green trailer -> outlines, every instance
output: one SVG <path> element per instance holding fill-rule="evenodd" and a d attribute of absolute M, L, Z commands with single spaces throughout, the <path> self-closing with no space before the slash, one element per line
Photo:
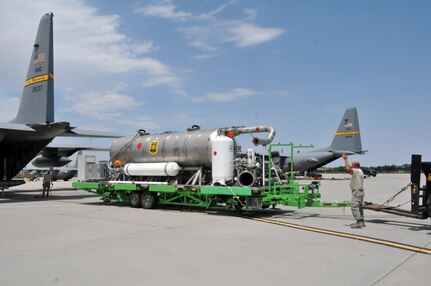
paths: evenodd
<path fill-rule="evenodd" d="M 295 146 L 291 144 L 269 144 L 268 149 L 268 169 L 265 183 L 260 186 L 247 187 L 241 186 L 205 185 L 170 184 L 166 182 L 162 182 L 131 180 L 117 180 L 93 182 L 72 182 L 72 188 L 81 189 L 101 196 L 104 202 L 118 201 L 128 203 L 131 207 L 149 209 L 153 208 L 159 205 L 168 205 L 202 207 L 207 209 L 214 208 L 242 210 L 241 209 L 255 210 L 278 205 L 291 206 L 299 208 L 312 207 L 343 207 L 350 206 L 350 201 L 334 202 L 320 202 L 320 181 L 308 183 L 300 183 L 295 180 L 293 173 L 293 149 L 298 148 L 305 148 L 311 146 Z M 291 151 L 290 157 L 292 172 L 282 181 L 278 178 L 274 178 L 274 172 L 272 166 L 272 149 L 281 147 L 289 147 Z"/>
<path fill-rule="evenodd" d="M 350 206 L 350 201 L 336 202 L 321 202 L 319 188 L 321 182 L 313 182 L 310 184 L 302 184 L 295 182 L 290 182 L 285 185 L 280 185 L 269 187 L 241 187 L 219 186 L 192 186 L 180 185 L 154 184 L 152 182 L 114 181 L 102 181 L 98 182 L 73 182 L 72 187 L 85 190 L 92 193 L 102 196 L 104 202 L 108 203 L 112 201 L 126 202 L 132 207 L 141 207 L 147 209 L 153 208 L 157 205 L 193 206 L 206 208 L 247 209 L 252 209 L 254 210 L 279 205 L 291 206 L 299 208 L 312 207 L 343 207 Z"/>

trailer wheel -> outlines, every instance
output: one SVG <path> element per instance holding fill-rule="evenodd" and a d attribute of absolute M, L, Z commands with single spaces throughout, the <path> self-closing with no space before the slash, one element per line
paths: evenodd
<path fill-rule="evenodd" d="M 154 193 L 150 192 L 146 191 L 148 192 L 144 192 L 141 197 L 141 204 L 142 208 L 147 209 L 151 209 L 155 207 L 156 203 L 156 195 L 155 197 Z"/>
<path fill-rule="evenodd" d="M 141 194 L 141 192 L 136 191 L 132 191 L 129 196 L 129 203 L 130 207 L 137 208 L 140 206 Z"/>

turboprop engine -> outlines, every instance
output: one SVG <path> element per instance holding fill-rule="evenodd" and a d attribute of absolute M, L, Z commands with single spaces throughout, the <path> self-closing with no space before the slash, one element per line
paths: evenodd
<path fill-rule="evenodd" d="M 235 140 L 236 136 L 246 133 L 250 134 L 264 132 L 269 133 L 267 138 L 253 137 L 252 143 L 256 145 L 266 145 L 272 142 L 275 135 L 275 130 L 269 126 L 243 127 L 232 127 L 206 130 L 202 130 L 196 125 L 184 132 L 169 132 L 157 134 L 149 134 L 142 130 L 138 131 L 134 136 L 122 137 L 113 142 L 110 152 L 110 165 L 121 170 L 123 174 L 134 178 L 139 177 L 149 180 L 169 180 L 179 184 L 203 184 L 207 183 L 229 185 L 237 184 L 243 186 L 250 186 L 256 184 L 256 169 L 260 167 L 254 151 L 248 150 L 247 155 L 247 163 L 243 169 L 242 161 L 238 159 L 241 155 Z"/>

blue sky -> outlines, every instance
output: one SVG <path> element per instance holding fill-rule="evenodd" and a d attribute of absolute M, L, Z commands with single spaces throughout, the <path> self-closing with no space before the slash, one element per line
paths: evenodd
<path fill-rule="evenodd" d="M 56 121 L 67 121 L 83 129 L 120 132 L 130 134 L 141 128 L 153 133 L 171 130 L 181 132 L 195 123 L 205 129 L 237 125 L 271 125 L 277 130 L 276 142 L 303 144 L 313 144 L 317 147 L 326 147 L 330 143 L 345 109 L 352 106 L 358 107 L 363 148 L 369 150 L 368 155 L 355 157 L 365 165 L 401 164 L 410 162 L 411 153 L 422 154 L 425 160 L 431 160 L 429 123 L 431 100 L 431 1 L 413 1 L 239 1 L 109 1 L 95 0 L 21 1 L 0 2 L 0 36 L 4 45 L 0 52 L 3 63 L 0 73 L 0 122 L 12 119 L 16 113 L 39 20 L 45 12 L 54 12 L 55 78 L 55 95 Z M 81 144 L 110 144 L 93 140 Z M 68 143 L 70 139 L 55 139 L 55 143 Z M 331 166 L 343 165 L 342 160 L 336 160 Z"/>

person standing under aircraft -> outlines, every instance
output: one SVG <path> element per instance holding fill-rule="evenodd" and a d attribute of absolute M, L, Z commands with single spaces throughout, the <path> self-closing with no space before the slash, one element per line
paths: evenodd
<path fill-rule="evenodd" d="M 44 198 L 45 194 L 45 190 L 46 192 L 46 197 L 47 199 L 49 195 L 49 191 L 51 187 L 52 182 L 52 178 L 51 173 L 52 172 L 48 171 L 43 175 L 43 189 L 42 196 L 40 197 Z"/>
<path fill-rule="evenodd" d="M 344 152 L 343 157 L 347 171 L 351 174 L 350 184 L 350 188 L 352 192 L 351 207 L 352 213 L 357 222 L 350 225 L 351 228 L 361 228 L 365 227 L 364 218 L 364 214 L 362 205 L 364 200 L 364 194 L 365 196 L 363 184 L 364 176 L 363 172 L 360 167 L 360 163 L 354 160 L 350 166 L 348 159 L 348 155 Z"/>

